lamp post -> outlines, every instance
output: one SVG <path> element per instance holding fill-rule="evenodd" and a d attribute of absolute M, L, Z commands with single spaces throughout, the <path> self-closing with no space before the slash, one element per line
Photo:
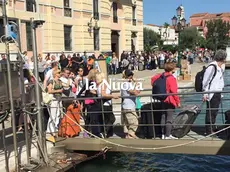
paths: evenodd
<path fill-rule="evenodd" d="M 177 16 L 174 16 L 172 19 L 172 24 L 176 31 L 177 33 L 178 31 L 178 62 L 177 64 L 180 68 L 180 76 L 181 74 L 181 62 L 180 47 L 180 32 L 185 28 L 186 24 L 186 20 L 185 18 L 181 18 L 182 13 L 182 9 L 180 5 L 176 10 Z"/>

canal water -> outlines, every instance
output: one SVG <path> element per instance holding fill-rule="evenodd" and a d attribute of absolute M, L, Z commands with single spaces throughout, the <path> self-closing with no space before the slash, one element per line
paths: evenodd
<path fill-rule="evenodd" d="M 71 170 L 71 172 L 226 172 L 230 171 L 230 157 L 226 156 L 217 156 L 191 155 L 169 154 L 165 154 L 143 153 L 107 153 L 105 161 L 103 158 L 99 158 L 92 161 L 86 162 L 79 165 L 74 169 Z M 182 97 L 182 102 L 185 104 L 200 104 L 201 96 L 199 95 L 194 95 L 190 96 Z M 225 100 L 230 98 L 229 94 L 224 94 L 224 100 L 222 104 L 225 112 L 229 108 L 230 110 L 229 100 Z M 205 118 L 204 109 L 201 113 L 194 124 L 203 124 Z M 225 72 L 225 84 L 230 84 L 230 70 Z M 221 109 L 217 118 L 217 124 L 223 124 L 223 117 Z M 230 87 L 225 89 L 230 91 Z M 205 108 L 205 106 L 202 107 Z"/>

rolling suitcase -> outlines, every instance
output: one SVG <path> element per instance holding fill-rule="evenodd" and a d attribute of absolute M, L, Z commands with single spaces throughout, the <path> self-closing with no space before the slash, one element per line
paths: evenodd
<path fill-rule="evenodd" d="M 174 120 L 174 123 L 172 131 L 172 135 L 177 138 L 181 138 L 188 134 L 191 129 L 192 125 L 195 121 L 197 117 L 200 112 L 200 109 L 196 106 L 191 107 L 185 108 L 189 110 L 185 110 L 179 113 Z"/>

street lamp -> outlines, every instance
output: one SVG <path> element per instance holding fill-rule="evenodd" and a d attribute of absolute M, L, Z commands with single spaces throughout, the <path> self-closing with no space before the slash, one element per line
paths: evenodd
<path fill-rule="evenodd" d="M 181 63 L 180 48 L 180 33 L 186 26 L 186 20 L 185 18 L 181 18 L 182 14 L 182 10 L 183 10 L 180 5 L 176 10 L 176 12 L 177 16 L 174 15 L 172 19 L 172 24 L 174 28 L 176 31 L 177 33 L 178 31 L 178 61 L 177 66 L 179 66 L 180 68 L 180 74 L 181 76 Z"/>

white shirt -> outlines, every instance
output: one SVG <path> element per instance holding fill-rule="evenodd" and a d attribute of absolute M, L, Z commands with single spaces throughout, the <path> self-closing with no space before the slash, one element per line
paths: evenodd
<path fill-rule="evenodd" d="M 64 86 L 63 89 L 68 90 L 71 86 L 73 82 L 72 79 L 67 79 L 68 78 L 62 77 L 61 76 L 60 81 L 65 85 L 67 85 L 68 84 L 68 80 L 70 81 L 69 84 L 69 87 L 66 87 Z"/>
<path fill-rule="evenodd" d="M 205 92 L 209 92 L 222 91 L 224 87 L 224 72 L 222 68 L 218 66 L 217 62 L 215 61 L 209 64 L 215 64 L 217 68 L 217 70 L 216 74 L 211 83 L 211 80 L 215 72 L 215 70 L 214 66 L 209 66 L 206 70 L 204 74 L 203 83 L 202 81 L 203 87 L 203 91 Z M 210 94 L 205 94 L 205 96 L 208 96 L 208 100 L 209 102 L 212 98 L 214 94 L 215 93 L 208 93 Z"/>
<path fill-rule="evenodd" d="M 102 97 L 101 94 L 101 92 L 103 85 L 101 85 L 105 83 L 103 83 L 99 85 L 97 89 L 97 93 L 98 97 Z M 108 100 L 102 105 L 106 106 L 110 106 L 112 103 L 112 101 L 110 100 Z M 108 93 L 108 95 L 111 94 L 111 91 L 107 86 L 105 91 L 107 95 Z"/>
<path fill-rule="evenodd" d="M 53 79 L 53 70 L 51 69 L 46 73 L 45 77 L 48 78 L 47 83 L 52 79 Z"/>
<path fill-rule="evenodd" d="M 51 67 L 51 60 L 47 60 L 46 62 L 46 66 L 49 67 Z"/>
<path fill-rule="evenodd" d="M 86 82 L 86 80 L 83 76 L 83 80 L 79 78 L 82 78 L 78 75 L 76 78 L 78 81 L 78 85 L 76 93 L 77 96 L 78 94 L 83 87 Z"/>

